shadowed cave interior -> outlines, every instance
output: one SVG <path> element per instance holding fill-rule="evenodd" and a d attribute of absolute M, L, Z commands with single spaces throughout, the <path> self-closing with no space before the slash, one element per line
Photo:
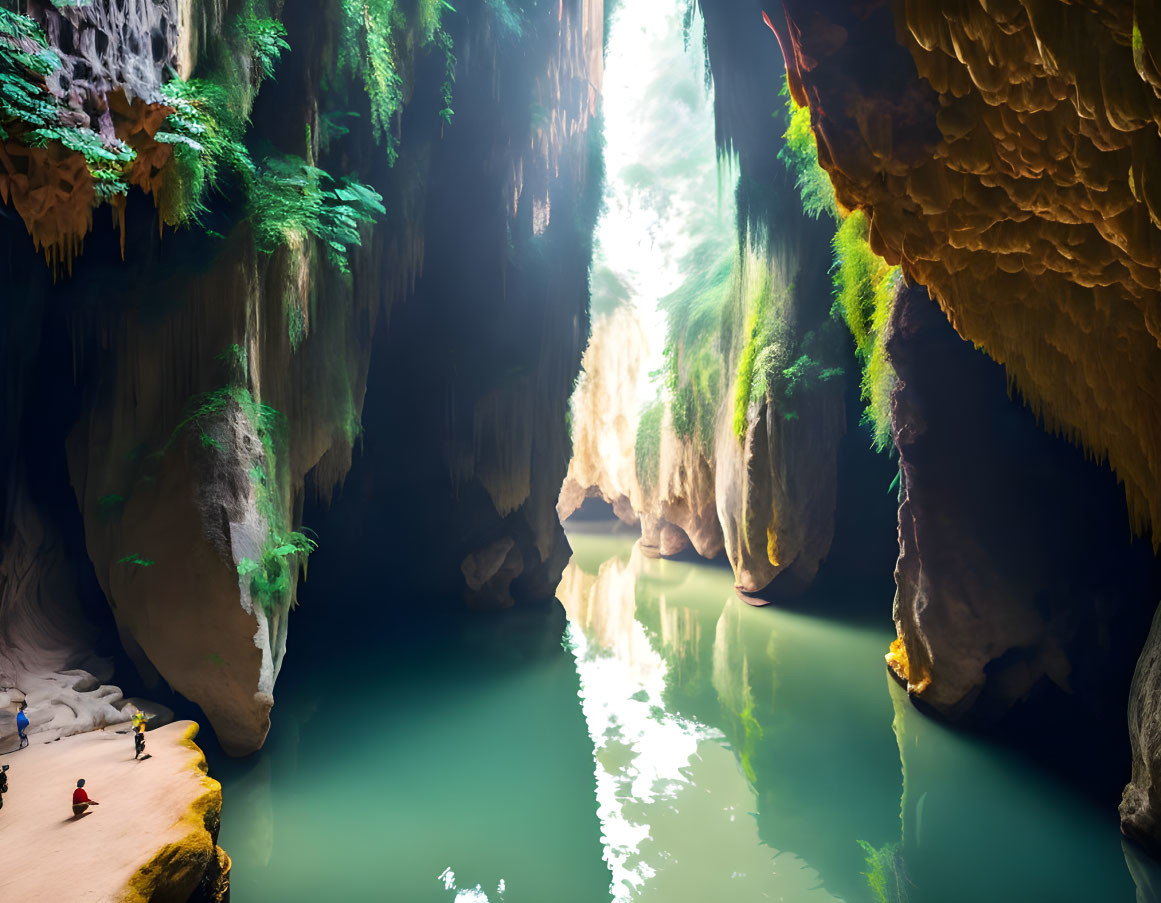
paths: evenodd
<path fill-rule="evenodd" d="M 88 899 L 508 901 L 1161 901 L 1161 532 L 1161 11 L 1133 1 L 912 3 L 859 0 L 160 0 L 0 0 L 0 765 L 0 845 L 25 867 L 0 873 L 0 899 L 75 900 L 70 868 L 89 876 Z M 77 778 L 100 807 L 77 811 Z M 108 840 L 108 820 L 134 829 Z"/>

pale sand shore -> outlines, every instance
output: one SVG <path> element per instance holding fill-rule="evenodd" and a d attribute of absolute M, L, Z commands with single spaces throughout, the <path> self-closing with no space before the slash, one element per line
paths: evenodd
<path fill-rule="evenodd" d="M 220 785 L 205 775 L 205 758 L 192 741 L 198 726 L 187 720 L 147 732 L 148 761 L 134 761 L 132 735 L 114 733 L 126 724 L 45 743 L 33 738 L 29 748 L 0 757 L 0 762 L 9 764 L 9 788 L 0 817 L 0 900 L 27 903 L 74 903 L 140 899 L 128 889 L 134 881 L 140 890 L 157 883 L 194 887 L 214 847 L 204 826 L 206 812 L 220 812 Z M 101 803 L 79 818 L 73 818 L 70 800 L 78 778 L 84 778 L 89 797 Z M 155 862 L 162 855 L 166 865 Z"/>

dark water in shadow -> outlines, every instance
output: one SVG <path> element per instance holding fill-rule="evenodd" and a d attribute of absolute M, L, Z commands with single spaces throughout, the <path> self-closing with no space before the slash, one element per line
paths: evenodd
<path fill-rule="evenodd" d="M 575 552 L 558 594 L 571 624 L 556 604 L 496 614 L 422 619 L 349 642 L 281 680 L 273 729 L 264 751 L 249 759 L 212 761 L 226 793 L 221 842 L 234 859 L 234 900 L 266 900 L 531 901 L 880 901 L 1133 901 L 1136 894 L 1112 807 L 1101 807 L 1023 758 L 922 716 L 885 672 L 882 655 L 892 636 L 890 625 L 821 618 L 810 612 L 809 599 L 794 611 L 749 607 L 734 596 L 730 571 L 716 564 L 649 560 L 634 550 L 634 535 L 590 529 L 569 533 Z M 1156 868 L 1131 859 L 1147 902 L 1158 883 Z"/>
<path fill-rule="evenodd" d="M 560 646 L 565 620 L 556 602 L 539 608 L 462 618 L 438 625 L 411 624 L 395 633 L 382 630 L 376 654 L 335 649 L 332 660 L 279 686 L 272 731 L 262 752 L 243 761 L 214 760 L 212 773 L 222 781 L 225 801 L 220 842 L 233 858 L 234 901 L 322 901 L 332 898 L 363 901 L 537 900 L 592 901 L 606 899 L 610 876 L 602 858 L 593 794 L 591 749 L 578 703 L 578 680 L 572 656 Z M 366 636 L 351 638 L 352 649 L 366 650 Z"/>

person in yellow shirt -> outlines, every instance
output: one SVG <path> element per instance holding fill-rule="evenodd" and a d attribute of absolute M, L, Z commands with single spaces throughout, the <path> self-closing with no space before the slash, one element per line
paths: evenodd
<path fill-rule="evenodd" d="M 145 748 L 145 724 L 148 717 L 142 712 L 138 710 L 132 717 L 132 726 L 134 735 L 135 753 L 135 760 L 140 758 L 144 754 Z"/>

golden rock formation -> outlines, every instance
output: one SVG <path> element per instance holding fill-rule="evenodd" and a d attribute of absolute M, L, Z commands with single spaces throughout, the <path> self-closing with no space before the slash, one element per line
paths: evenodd
<path fill-rule="evenodd" d="M 1080 443 L 1098 459 L 1107 459 L 1125 486 L 1134 529 L 1161 524 L 1161 135 L 1161 8 L 1152 2 L 1113 3 L 1096 0 L 1068 4 L 1022 0 L 957 3 L 898 0 L 894 5 L 894 32 L 910 59 L 893 47 L 887 13 L 796 0 L 770 22 L 786 57 L 790 87 L 797 100 L 810 104 L 821 164 L 831 175 L 841 204 L 869 211 L 872 248 L 930 290 L 959 333 L 1005 366 L 1011 380 L 1048 427 Z"/>

